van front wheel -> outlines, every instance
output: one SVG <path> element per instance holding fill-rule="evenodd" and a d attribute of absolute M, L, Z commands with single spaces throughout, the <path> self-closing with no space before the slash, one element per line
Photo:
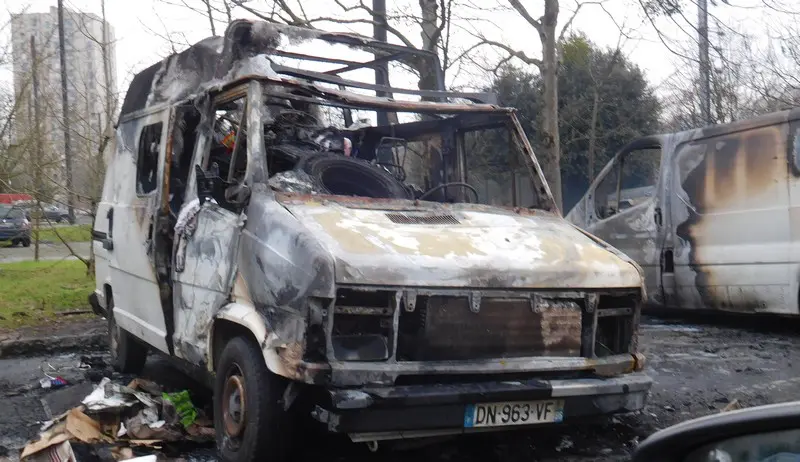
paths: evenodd
<path fill-rule="evenodd" d="M 223 461 L 230 462 L 245 462 L 266 460 L 273 462 L 286 460 L 292 437 L 290 414 L 284 410 L 281 401 L 286 385 L 286 381 L 268 371 L 262 353 L 254 342 L 242 337 L 235 337 L 227 343 L 217 362 L 214 395 L 214 419 L 218 451 Z"/>

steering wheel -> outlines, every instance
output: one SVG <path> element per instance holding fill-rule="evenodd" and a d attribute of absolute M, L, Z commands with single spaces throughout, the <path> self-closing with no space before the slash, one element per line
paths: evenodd
<path fill-rule="evenodd" d="M 459 186 L 469 190 L 475 195 L 475 202 L 478 203 L 479 201 L 479 194 L 477 190 L 472 186 L 466 183 L 462 182 L 447 182 L 434 187 L 428 190 L 416 199 L 421 200 L 433 193 L 447 187 L 454 186 Z"/>

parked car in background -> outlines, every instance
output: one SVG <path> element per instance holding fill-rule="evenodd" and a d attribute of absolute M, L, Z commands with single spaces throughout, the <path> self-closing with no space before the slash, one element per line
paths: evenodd
<path fill-rule="evenodd" d="M 44 220 L 57 223 L 65 222 L 69 222 L 69 215 L 67 209 L 58 205 L 42 203 L 41 206 L 41 211 L 35 202 L 25 201 L 27 202 L 14 204 L 17 206 L 24 209 L 26 216 L 29 221 L 35 219 L 37 216 Z"/>
<path fill-rule="evenodd" d="M 5 204 L 0 204 L 0 241 L 10 241 L 12 245 L 16 245 L 21 244 L 25 247 L 29 247 L 31 243 L 31 229 L 30 222 L 28 221 L 22 208 Z"/>

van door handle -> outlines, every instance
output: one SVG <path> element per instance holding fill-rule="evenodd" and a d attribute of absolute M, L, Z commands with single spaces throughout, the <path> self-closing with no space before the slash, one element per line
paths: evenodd
<path fill-rule="evenodd" d="M 108 226 L 108 230 L 107 235 L 104 239 L 101 240 L 103 248 L 109 251 L 112 251 L 114 247 L 113 242 L 113 221 L 114 209 L 110 208 L 107 213 Z"/>
<path fill-rule="evenodd" d="M 654 220 L 657 226 L 661 226 L 662 224 L 662 212 L 660 207 L 656 207 L 654 211 Z"/>

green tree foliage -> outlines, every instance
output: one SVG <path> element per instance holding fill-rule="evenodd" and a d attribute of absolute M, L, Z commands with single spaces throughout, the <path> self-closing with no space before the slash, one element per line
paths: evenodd
<path fill-rule="evenodd" d="M 561 50 L 559 76 L 559 120 L 562 154 L 562 191 L 565 214 L 582 197 L 588 186 L 588 154 L 594 137 L 594 162 L 593 175 L 597 174 L 618 149 L 639 136 L 657 133 L 659 129 L 660 104 L 639 68 L 617 50 L 600 49 L 583 36 L 575 35 L 565 41 Z M 516 68 L 508 67 L 503 69 L 489 89 L 497 93 L 501 104 L 517 108 L 519 117 L 535 149 L 541 149 L 542 141 L 537 128 L 541 126 L 542 103 L 542 83 L 539 76 Z M 647 176 L 655 165 L 641 164 L 642 176 Z M 592 130 L 593 111 L 597 112 Z"/>

